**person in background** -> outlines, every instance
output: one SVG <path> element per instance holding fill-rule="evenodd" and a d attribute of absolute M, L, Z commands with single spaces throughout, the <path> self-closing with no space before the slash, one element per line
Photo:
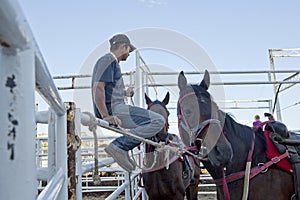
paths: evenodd
<path fill-rule="evenodd" d="M 256 126 L 262 123 L 260 120 L 260 116 L 259 115 L 255 115 L 254 118 L 255 121 L 253 122 L 253 126 Z"/>
<path fill-rule="evenodd" d="M 99 58 L 94 67 L 92 77 L 92 99 L 95 116 L 106 121 L 111 125 L 119 126 L 126 129 L 131 133 L 144 138 L 152 137 L 164 127 L 165 119 L 160 115 L 151 111 L 135 106 L 127 105 L 124 100 L 125 96 L 132 97 L 134 94 L 133 88 L 129 87 L 126 91 L 124 84 L 121 71 L 120 62 L 122 61 L 126 61 L 130 53 L 136 49 L 131 43 L 128 37 L 123 34 L 116 34 L 109 40 L 110 46 L 110 52 Z M 136 166 L 134 161 L 129 157 L 128 152 L 140 144 L 140 141 L 134 139 L 126 136 L 121 136 L 112 141 L 104 150 L 109 155 L 124 169 L 129 172 L 134 170 Z"/>
<path fill-rule="evenodd" d="M 273 115 L 270 113 L 264 113 L 264 116 L 269 118 L 267 119 L 269 120 L 275 120 Z"/>

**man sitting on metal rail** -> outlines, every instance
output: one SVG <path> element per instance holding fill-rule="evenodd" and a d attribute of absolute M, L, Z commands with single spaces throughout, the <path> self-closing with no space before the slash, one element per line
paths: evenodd
<path fill-rule="evenodd" d="M 129 129 L 130 133 L 145 138 L 151 137 L 160 131 L 164 127 L 165 122 L 164 118 L 160 115 L 151 111 L 136 106 L 126 105 L 124 99 L 125 95 L 131 98 L 134 94 L 133 88 L 129 87 L 126 91 L 125 89 L 120 67 L 119 62 L 122 61 L 126 61 L 129 55 L 135 48 L 130 42 L 129 38 L 123 34 L 117 34 L 110 39 L 110 52 L 99 58 L 93 69 L 92 84 L 92 96 L 95 116 L 106 121 L 111 125 L 121 126 L 122 128 Z M 134 161 L 129 157 L 128 152 L 140 144 L 140 141 L 125 136 L 121 136 L 112 141 L 105 149 L 106 153 L 112 157 L 123 168 L 127 171 L 132 171 L 136 168 Z"/>

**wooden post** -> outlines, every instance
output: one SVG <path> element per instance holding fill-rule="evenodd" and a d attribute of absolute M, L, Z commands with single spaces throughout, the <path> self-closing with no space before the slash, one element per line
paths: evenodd
<path fill-rule="evenodd" d="M 66 103 L 67 107 L 67 152 L 68 164 L 67 162 L 68 170 L 68 199 L 71 200 L 76 200 L 76 182 L 77 184 L 76 175 L 76 152 L 78 148 L 77 141 L 76 143 L 75 128 L 75 103 L 73 102 L 68 102 Z"/>

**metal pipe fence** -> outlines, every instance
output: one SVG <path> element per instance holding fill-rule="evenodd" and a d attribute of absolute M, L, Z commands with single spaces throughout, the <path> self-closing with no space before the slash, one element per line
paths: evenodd
<path fill-rule="evenodd" d="M 21 8 L 16 0 L 0 0 L 0 14 L 1 18 L 0 23 L 0 72 L 1 80 L 5 80 L 7 84 L 1 84 L 0 88 L 1 94 L 7 97 L 0 104 L 1 109 L 5 114 L 2 116 L 9 116 L 9 120 L 1 117 L 0 131 L 2 133 L 0 137 L 1 142 L 0 146 L 5 147 L 0 149 L 0 156 L 3 160 L 2 169 L 0 173 L 1 180 L 7 180 L 5 184 L 1 184 L 0 191 L 1 199 L 36 199 L 38 194 L 37 187 L 37 169 L 35 159 L 35 112 L 34 91 L 38 91 L 45 101 L 51 108 L 55 114 L 56 122 L 57 126 L 55 131 L 57 144 L 56 165 L 55 171 L 56 175 L 52 177 L 52 183 L 56 181 L 58 187 L 50 187 L 46 188 L 44 193 L 49 194 L 53 192 L 47 193 L 48 188 L 57 190 L 53 197 L 64 200 L 67 199 L 66 151 L 66 137 L 65 114 L 66 110 L 61 98 L 47 67 Z M 47 196 L 41 196 L 40 199 L 47 199 Z"/>
<path fill-rule="evenodd" d="M 116 137 L 114 137 L 100 137 L 96 139 L 100 141 L 97 149 L 99 153 L 99 161 L 98 166 L 100 172 L 113 172 L 117 173 L 117 177 L 101 177 L 101 181 L 117 181 L 117 184 L 114 186 L 99 186 L 95 185 L 94 180 L 89 176 L 94 173 L 95 166 L 94 159 L 95 152 L 94 151 L 94 138 L 90 137 L 85 138 L 81 138 L 81 144 L 80 163 L 77 162 L 77 166 L 76 175 L 82 179 L 78 182 L 78 186 L 80 193 L 93 192 L 114 192 L 107 198 L 113 198 L 117 196 L 125 190 L 125 199 L 133 199 L 132 195 L 139 194 L 143 192 L 142 188 L 138 187 L 138 180 L 139 171 L 137 171 L 135 175 L 127 176 L 125 172 L 120 168 L 114 165 L 114 160 L 111 158 L 107 158 L 107 155 L 103 152 L 104 147 L 108 142 Z M 48 186 L 49 183 L 55 182 L 59 181 L 60 176 L 55 175 L 49 182 L 46 187 L 42 185 L 42 181 L 46 181 L 46 177 L 41 173 L 45 173 L 51 169 L 49 162 L 49 156 L 51 153 L 48 148 L 48 137 L 38 137 L 36 140 L 37 147 L 38 169 L 40 171 L 39 180 L 40 181 L 39 188 L 43 194 L 47 194 L 51 193 L 48 190 L 54 190 L 62 187 L 58 187 Z M 36 116 L 38 116 L 39 122 L 45 123 L 47 118 L 46 111 L 38 112 L 37 111 Z M 76 116 L 82 117 L 80 121 L 89 120 L 89 116 L 82 113 Z M 97 124 L 108 128 L 107 123 L 102 120 L 98 119 Z M 136 151 L 133 155 L 137 160 L 141 151 L 140 151 Z M 80 128 L 77 127 L 77 132 L 80 132 Z M 75 111 L 80 113 L 80 108 Z M 57 194 L 57 191 L 53 192 Z M 49 111 L 48 115 L 51 113 Z M 45 195 L 40 198 L 44 197 Z"/>

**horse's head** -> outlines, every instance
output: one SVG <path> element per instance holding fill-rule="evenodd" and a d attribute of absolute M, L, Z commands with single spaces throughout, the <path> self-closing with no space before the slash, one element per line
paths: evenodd
<path fill-rule="evenodd" d="M 189 85 L 183 72 L 180 73 L 178 79 L 178 86 L 180 90 L 180 96 L 178 102 L 178 108 L 179 130 L 182 138 L 185 144 L 190 146 L 196 145 L 200 149 L 206 149 L 207 156 L 212 165 L 219 166 L 226 166 L 231 160 L 233 153 L 232 149 L 222 130 L 222 123 L 218 116 L 218 108 L 216 104 L 212 99 L 208 91 L 210 83 L 210 78 L 209 73 L 205 71 L 204 77 L 199 85 Z"/>
<path fill-rule="evenodd" d="M 148 105 L 147 109 L 152 111 L 161 115 L 165 118 L 165 125 L 162 129 L 162 130 L 158 132 L 155 136 L 151 137 L 150 139 L 155 142 L 169 142 L 167 141 L 173 138 L 168 133 L 169 124 L 168 122 L 169 112 L 166 106 L 169 102 L 169 92 L 168 92 L 165 97 L 162 101 L 156 100 L 152 101 L 145 93 L 145 97 L 146 103 Z M 149 144 L 146 144 L 146 148 L 145 150 L 146 154 L 145 156 L 146 160 L 143 164 L 147 167 L 152 166 L 154 162 L 156 166 L 162 166 L 166 165 L 165 160 L 166 159 L 160 159 L 155 156 L 155 152 L 154 154 L 152 153 L 156 151 L 154 150 L 157 148 Z M 170 154 L 171 157 L 174 154 Z M 152 170 L 152 167 L 148 168 L 150 169 L 151 168 Z"/>
<path fill-rule="evenodd" d="M 169 102 L 169 93 L 168 91 L 165 97 L 162 101 L 157 100 L 153 101 L 145 94 L 146 103 L 148 106 L 148 110 L 150 110 L 159 114 L 163 116 L 164 117 L 166 122 L 164 128 L 159 132 L 162 133 L 166 133 L 168 132 L 169 124 L 168 122 L 169 112 L 166 107 L 166 106 Z"/>

